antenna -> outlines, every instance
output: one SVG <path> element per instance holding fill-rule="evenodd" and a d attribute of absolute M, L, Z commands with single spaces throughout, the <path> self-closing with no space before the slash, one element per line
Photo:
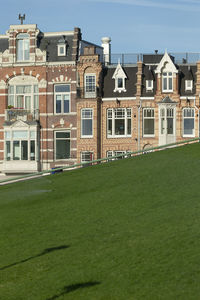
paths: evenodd
<path fill-rule="evenodd" d="M 25 14 L 23 14 L 23 17 L 20 13 L 19 16 L 19 20 L 21 21 L 21 25 L 23 25 L 23 21 L 25 20 Z"/>

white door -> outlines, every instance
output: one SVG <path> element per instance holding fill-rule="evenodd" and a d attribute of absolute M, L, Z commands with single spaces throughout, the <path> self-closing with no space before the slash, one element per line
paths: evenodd
<path fill-rule="evenodd" d="M 175 106 L 167 105 L 161 105 L 159 111 L 159 145 L 163 145 L 173 143 L 175 143 L 176 139 L 176 128 L 175 130 L 176 124 L 176 110 Z"/>

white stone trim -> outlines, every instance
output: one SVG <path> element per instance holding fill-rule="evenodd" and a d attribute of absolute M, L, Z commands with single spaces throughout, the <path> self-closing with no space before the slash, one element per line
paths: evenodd
<path fill-rule="evenodd" d="M 152 97 L 140 97 L 141 100 L 154 100 L 156 98 Z"/>
<path fill-rule="evenodd" d="M 194 96 L 181 96 L 180 99 L 183 100 L 189 99 L 190 100 L 194 100 L 197 98 Z"/>
<path fill-rule="evenodd" d="M 125 100 L 123 101 L 130 100 L 136 100 L 136 97 L 111 97 L 109 98 L 102 98 L 102 101 L 114 101 L 118 100 L 120 101 L 123 100 L 121 101 Z"/>
<path fill-rule="evenodd" d="M 60 32 L 46 32 L 44 33 L 44 37 L 54 36 L 69 35 L 74 35 L 74 31 L 64 31 Z"/>

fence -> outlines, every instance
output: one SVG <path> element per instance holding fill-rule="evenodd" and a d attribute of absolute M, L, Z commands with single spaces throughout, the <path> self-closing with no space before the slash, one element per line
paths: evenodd
<path fill-rule="evenodd" d="M 66 166 L 55 168 L 48 170 L 20 176 L 8 179 L 2 180 L 0 181 L 0 185 L 2 185 L 8 183 L 13 183 L 22 180 L 31 179 L 45 175 L 55 174 L 57 172 L 55 171 L 68 170 L 66 169 L 71 170 L 78 168 L 83 167 L 89 164 L 90 165 L 95 165 L 99 163 L 105 162 L 109 162 L 116 159 L 123 158 L 129 158 L 133 156 L 142 155 L 148 153 L 157 151 L 171 148 L 187 144 L 199 142 L 200 138 L 193 138 L 195 139 L 191 139 L 178 142 L 164 145 L 155 147 L 148 148 L 141 150 L 118 155 L 115 156 L 98 159 L 86 162 L 75 164 L 71 166 Z"/>

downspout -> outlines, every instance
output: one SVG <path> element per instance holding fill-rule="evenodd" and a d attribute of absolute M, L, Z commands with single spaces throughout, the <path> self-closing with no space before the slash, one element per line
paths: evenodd
<path fill-rule="evenodd" d="M 138 108 L 138 151 L 140 151 L 140 122 L 141 110 L 142 106 L 141 99 L 140 97 L 140 104 Z"/>

